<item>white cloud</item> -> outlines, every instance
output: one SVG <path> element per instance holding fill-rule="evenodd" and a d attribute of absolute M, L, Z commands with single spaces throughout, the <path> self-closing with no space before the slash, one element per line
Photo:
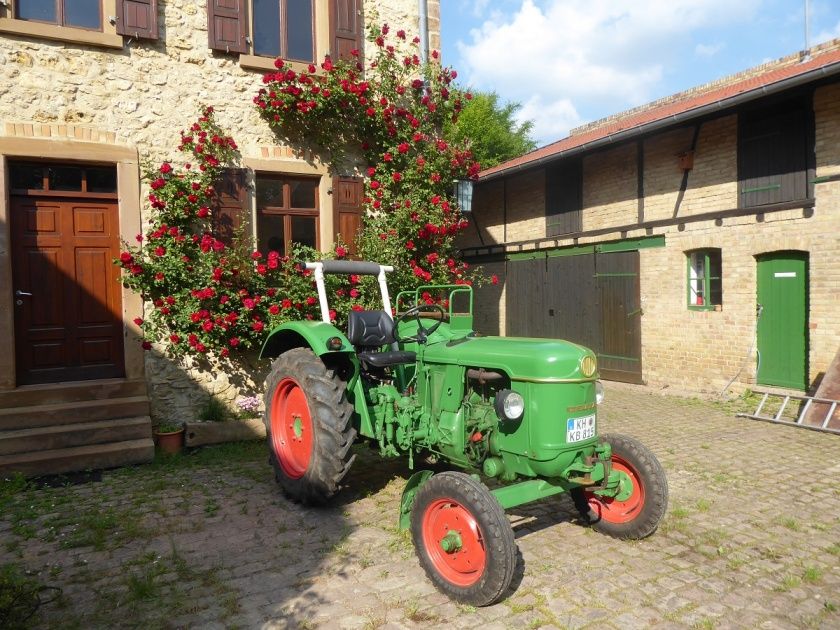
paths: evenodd
<path fill-rule="evenodd" d="M 837 38 L 840 38 L 840 21 L 833 27 L 833 28 L 821 31 L 812 39 L 811 45 L 815 45 L 821 43 Z"/>
<path fill-rule="evenodd" d="M 695 47 L 695 55 L 703 57 L 711 57 L 715 55 L 725 48 L 725 44 L 722 42 L 718 42 L 713 44 L 697 44 Z"/>
<path fill-rule="evenodd" d="M 610 113 L 647 102 L 656 92 L 676 51 L 684 50 L 687 35 L 697 29 L 720 26 L 750 18 L 762 0 L 668 0 L 636 0 L 630 3 L 611 0 L 523 0 L 516 11 L 506 15 L 492 14 L 476 29 L 471 30 L 467 42 L 458 42 L 459 68 L 466 83 L 478 90 L 495 90 L 505 98 L 524 104 L 520 114 L 534 120 L 536 137 L 541 144 L 555 140 L 567 133 L 570 127 L 581 122 L 577 112 L 599 104 Z"/>

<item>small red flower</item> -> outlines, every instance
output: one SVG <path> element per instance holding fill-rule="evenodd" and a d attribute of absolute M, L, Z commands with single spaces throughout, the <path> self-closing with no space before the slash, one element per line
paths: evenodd
<path fill-rule="evenodd" d="M 306 298 L 306 301 L 307 305 L 311 306 L 315 305 L 317 301 L 315 297 L 310 296 Z"/>
<path fill-rule="evenodd" d="M 176 344 L 180 342 L 180 338 L 179 335 L 175 334 L 171 334 L 169 337 L 171 343 Z"/>
<path fill-rule="evenodd" d="M 143 341 L 141 344 L 143 350 L 151 350 L 152 346 L 151 342 L 147 341 Z"/>
<path fill-rule="evenodd" d="M 346 256 L 347 252 L 346 248 L 345 248 L 341 246 L 337 246 L 335 251 L 336 255 L 338 258 L 342 258 Z"/>
<path fill-rule="evenodd" d="M 132 321 L 138 326 L 141 326 L 144 322 L 143 318 L 137 317 Z"/>
<path fill-rule="evenodd" d="M 164 162 L 160 167 L 160 172 L 164 174 L 168 174 L 172 171 L 172 167 L 171 166 L 168 162 Z"/>
<path fill-rule="evenodd" d="M 493 285 L 497 285 L 499 281 L 498 276 L 495 274 L 494 273 L 491 277 L 491 282 Z"/>

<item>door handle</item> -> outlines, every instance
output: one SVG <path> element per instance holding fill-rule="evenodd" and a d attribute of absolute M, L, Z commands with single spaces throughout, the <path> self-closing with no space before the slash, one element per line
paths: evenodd
<path fill-rule="evenodd" d="M 25 292 L 20 290 L 16 290 L 15 292 L 15 296 L 17 297 L 26 296 L 32 296 L 33 294 L 29 292 Z"/>

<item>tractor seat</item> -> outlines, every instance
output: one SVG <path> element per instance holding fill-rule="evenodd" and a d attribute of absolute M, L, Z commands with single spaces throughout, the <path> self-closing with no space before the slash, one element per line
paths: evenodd
<path fill-rule="evenodd" d="M 383 346 L 395 343 L 394 330 L 394 322 L 384 310 L 376 311 L 349 311 L 347 339 L 357 348 L 359 358 L 362 362 L 378 368 L 388 367 L 416 362 L 416 353 L 407 351 L 379 350 Z"/>

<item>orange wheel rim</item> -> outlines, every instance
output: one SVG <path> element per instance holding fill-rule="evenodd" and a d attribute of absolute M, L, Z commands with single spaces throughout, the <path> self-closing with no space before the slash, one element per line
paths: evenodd
<path fill-rule="evenodd" d="M 279 382 L 272 396 L 270 420 L 272 447 L 281 468 L 288 477 L 296 479 L 302 477 L 309 467 L 313 444 L 312 421 L 308 403 L 304 391 L 295 379 L 286 377 Z"/>
<path fill-rule="evenodd" d="M 638 472 L 629 462 L 613 454 L 612 461 L 612 468 L 625 474 L 630 480 L 632 484 L 632 493 L 625 501 L 619 501 L 609 497 L 600 496 L 590 493 L 585 493 L 590 507 L 595 513 L 598 519 L 606 522 L 618 524 L 628 523 L 638 517 L 645 505 L 645 491 Z"/>
<path fill-rule="evenodd" d="M 478 523 L 470 511 L 456 501 L 448 498 L 441 498 L 430 504 L 425 510 L 422 521 L 422 534 L 424 546 L 435 569 L 444 579 L 459 587 L 468 587 L 479 581 L 484 572 L 487 562 L 485 543 Z M 445 549 L 446 539 L 458 539 L 458 544 L 453 548 Z"/>

